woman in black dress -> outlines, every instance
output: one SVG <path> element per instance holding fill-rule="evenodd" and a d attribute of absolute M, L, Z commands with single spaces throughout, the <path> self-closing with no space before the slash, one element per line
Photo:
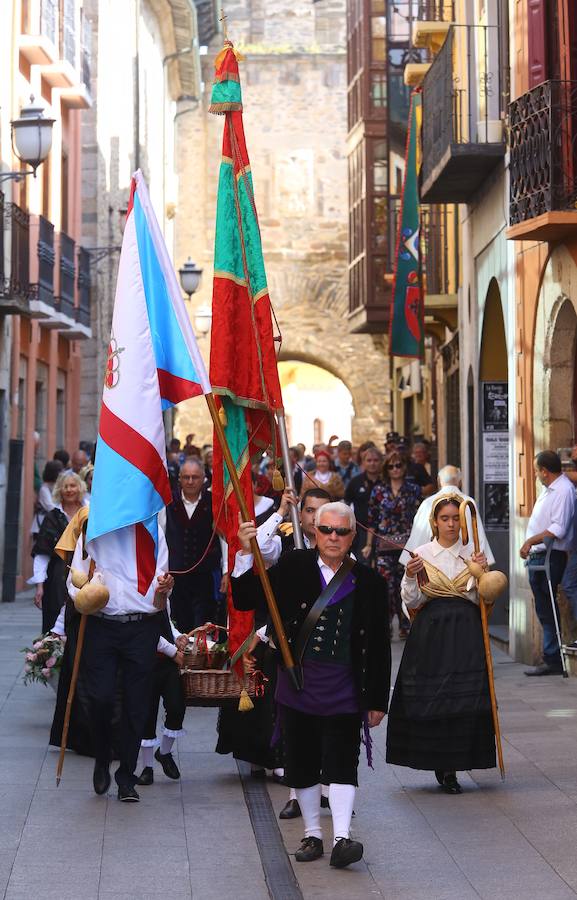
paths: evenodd
<path fill-rule="evenodd" d="M 34 560 L 34 573 L 28 583 L 36 585 L 34 603 L 42 612 L 42 634 L 51 630 L 59 614 L 60 610 L 67 600 L 66 580 L 67 572 L 65 563 L 54 551 L 56 545 L 71 519 L 84 504 L 86 485 L 76 473 L 63 473 L 58 477 L 53 491 L 54 509 L 47 513 L 43 521 L 33 546 L 32 553 Z"/>
<path fill-rule="evenodd" d="M 455 772 L 496 766 L 495 741 L 479 604 L 480 600 L 476 581 L 468 570 L 467 559 L 487 568 L 485 554 L 471 552 L 470 546 L 463 546 L 460 535 L 459 508 L 462 496 L 444 495 L 433 506 L 431 517 L 433 540 L 419 547 L 407 565 L 401 586 L 401 596 L 407 608 L 416 613 L 405 647 L 389 711 L 387 737 L 387 762 L 416 769 L 433 771 L 442 789 L 449 794 L 462 793 Z"/>

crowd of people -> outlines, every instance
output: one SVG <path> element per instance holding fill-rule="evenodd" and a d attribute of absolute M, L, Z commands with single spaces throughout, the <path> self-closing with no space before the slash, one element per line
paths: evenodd
<path fill-rule="evenodd" d="M 433 772 L 442 791 L 459 794 L 458 771 L 495 766 L 495 729 L 481 624 L 478 575 L 495 562 L 478 514 L 479 547 L 462 541 L 460 510 L 463 500 L 475 501 L 462 492 L 460 469 L 447 463 L 435 472 L 427 440 L 413 443 L 391 431 L 381 448 L 372 440 L 355 449 L 349 440 L 316 445 L 308 455 L 302 443 L 289 448 L 295 489 L 277 490 L 271 476 L 273 461 L 264 457 L 252 466 L 255 519 L 238 527 L 239 550 L 229 572 L 228 548 L 215 529 L 211 502 L 212 448 L 174 439 L 166 449 L 173 500 L 159 515 L 159 547 L 156 577 L 144 597 L 89 559 L 83 543 L 93 463 L 85 449 L 57 452 L 45 467 L 38 492 L 33 535 L 35 603 L 42 611 L 42 631 L 68 636 L 50 741 L 59 745 L 80 618 L 73 603 L 78 591 L 70 572 L 82 572 L 108 586 L 110 597 L 102 612 L 91 615 L 69 731 L 68 748 L 95 757 L 93 785 L 97 795 L 109 791 L 111 758 L 119 758 L 116 776 L 119 800 L 138 801 L 137 789 L 153 783 L 155 760 L 169 779 L 181 778 L 172 750 L 184 727 L 186 708 L 180 673 L 191 631 L 207 622 L 226 625 L 228 594 L 237 609 L 255 611 L 255 632 L 244 654 L 245 671 L 263 670 L 268 688 L 247 714 L 226 703 L 219 712 L 216 751 L 249 762 L 255 778 L 270 775 L 291 789 L 281 819 L 303 817 L 304 837 L 295 859 L 306 863 L 324 855 L 319 809 L 330 807 L 335 832 L 330 864 L 339 869 L 361 859 L 364 848 L 350 834 L 362 734 L 371 765 L 371 729 L 378 726 L 388 711 L 387 761 Z M 575 513 L 574 479 L 562 474 L 559 456 L 547 450 L 536 458 L 536 473 L 544 486 L 520 554 L 528 559 L 530 581 L 545 636 L 544 662 L 526 674 L 556 674 L 560 669 L 560 649 L 539 566 L 547 540 L 554 541 L 551 560 L 555 590 L 564 573 Z M 252 539 L 257 541 L 268 571 L 300 678 L 299 690 L 278 662 L 278 639 L 269 617 L 262 588 L 253 570 Z M 390 706 L 391 638 L 397 636 L 406 643 Z M 296 551 L 291 511 L 297 508 L 305 549 Z M 164 707 L 163 725 L 157 738 L 157 720 L 161 699 Z M 575 568 L 568 567 L 571 585 Z"/>

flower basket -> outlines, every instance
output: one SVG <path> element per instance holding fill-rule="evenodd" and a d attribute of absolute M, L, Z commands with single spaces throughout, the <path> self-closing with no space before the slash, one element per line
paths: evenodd
<path fill-rule="evenodd" d="M 184 670 L 204 670 L 223 669 L 229 661 L 230 656 L 227 643 L 215 643 L 209 648 L 206 636 L 212 632 L 222 631 L 227 632 L 225 627 L 207 623 L 189 632 L 189 644 L 184 652 L 185 658 Z"/>

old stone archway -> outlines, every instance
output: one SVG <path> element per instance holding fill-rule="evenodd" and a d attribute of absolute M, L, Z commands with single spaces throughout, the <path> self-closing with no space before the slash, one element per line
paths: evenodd
<path fill-rule="evenodd" d="M 283 395 L 289 443 L 294 444 L 302 442 L 310 453 L 315 443 L 328 442 L 331 436 L 336 435 L 341 440 L 351 439 L 351 424 L 354 413 L 352 396 L 343 380 L 336 374 L 309 361 L 291 358 L 279 360 L 279 374 Z"/>
<path fill-rule="evenodd" d="M 561 248 L 553 252 L 544 275 L 536 321 L 533 363 L 533 400 L 534 450 L 554 449 L 571 446 L 575 436 L 575 353 L 577 337 L 577 314 L 573 299 L 577 283 L 577 268 L 568 253 Z"/>

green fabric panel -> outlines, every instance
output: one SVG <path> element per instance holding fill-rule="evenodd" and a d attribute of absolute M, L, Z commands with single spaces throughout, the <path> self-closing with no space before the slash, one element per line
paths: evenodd
<path fill-rule="evenodd" d="M 220 169 L 216 224 L 214 270 L 230 273 L 239 279 L 244 280 L 245 276 L 241 248 L 240 237 L 237 224 L 237 216 L 233 190 L 233 175 L 231 163 L 222 162 Z"/>
<path fill-rule="evenodd" d="M 211 99 L 211 104 L 234 103 L 242 103 L 242 95 L 240 82 L 232 80 L 217 82 L 213 84 Z"/>
<path fill-rule="evenodd" d="M 250 198 L 252 196 L 254 202 L 254 195 L 251 172 L 248 172 L 238 180 L 239 195 L 246 255 L 251 287 L 253 296 L 267 287 L 266 276 L 260 234 Z"/>
<path fill-rule="evenodd" d="M 244 407 L 234 404 L 232 400 L 226 396 L 222 398 L 222 404 L 226 412 L 227 420 L 227 424 L 225 428 L 225 433 L 232 457 L 236 463 L 238 469 L 243 452 L 245 454 L 248 462 L 248 435 Z M 226 491 L 230 481 L 230 477 L 225 463 L 224 465 L 224 487 Z"/>

